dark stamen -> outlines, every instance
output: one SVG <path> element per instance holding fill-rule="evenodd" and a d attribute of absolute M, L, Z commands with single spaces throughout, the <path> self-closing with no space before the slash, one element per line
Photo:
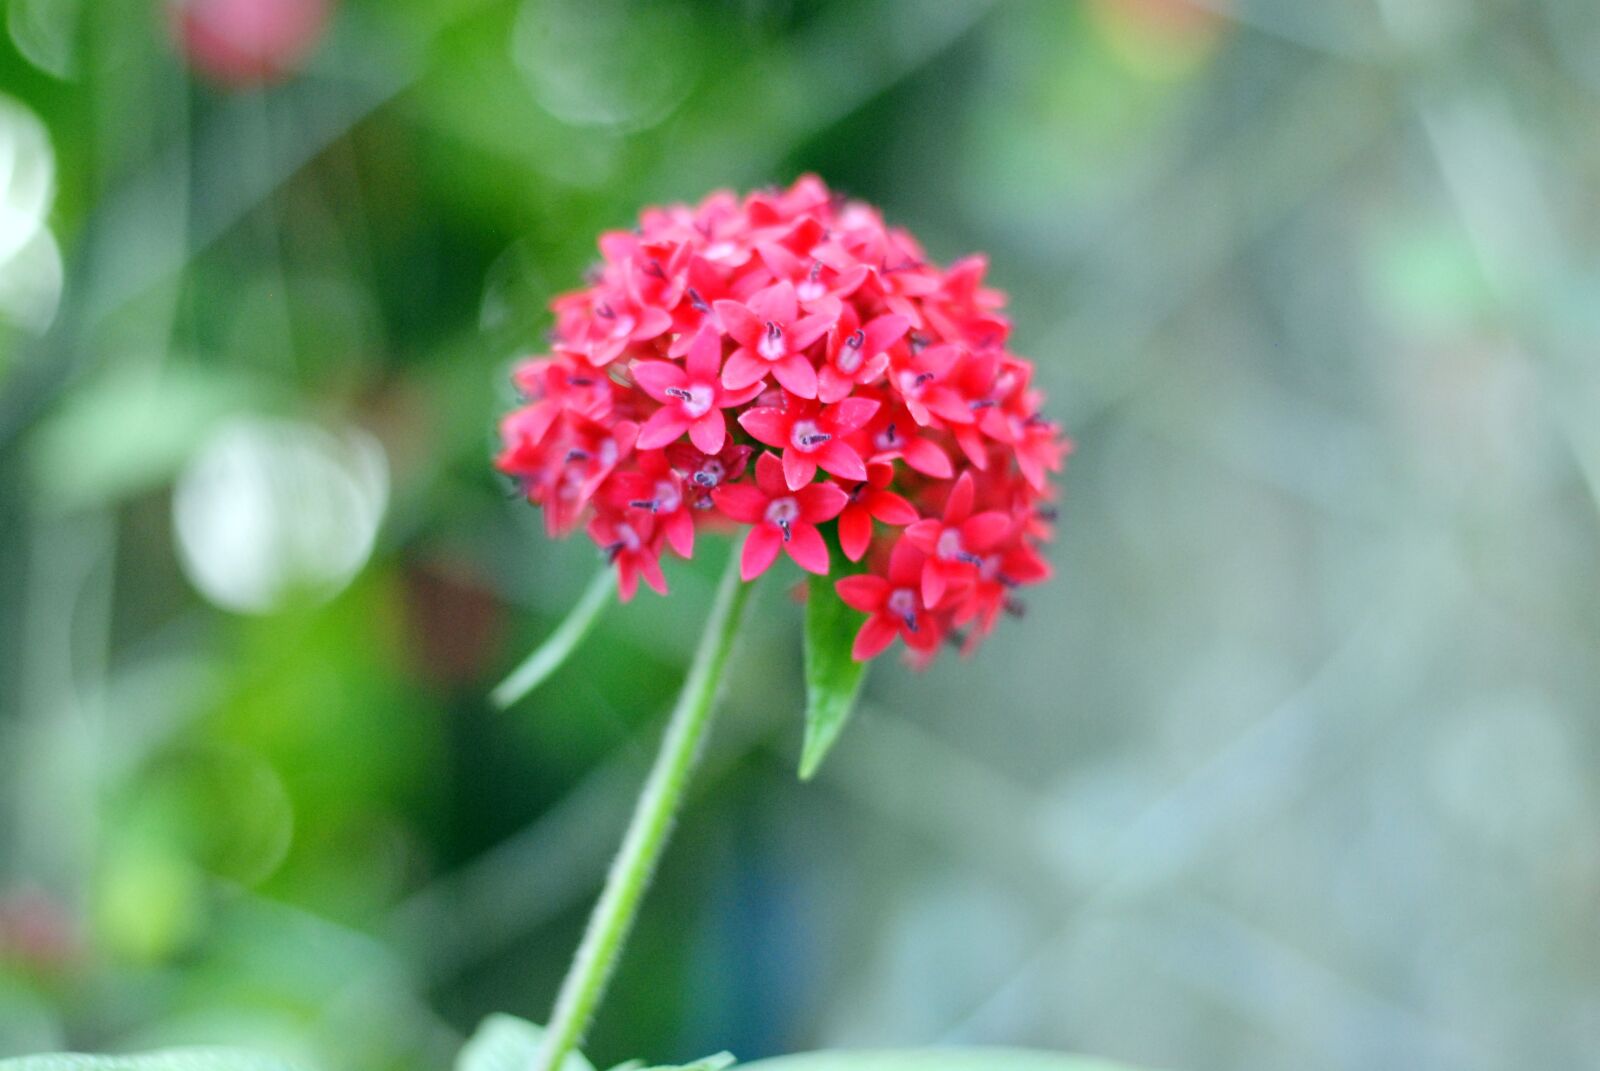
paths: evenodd
<path fill-rule="evenodd" d="M 588 387 L 593 386 L 595 382 L 592 378 L 586 377 L 571 377 L 568 381 L 570 385 L 580 387 Z"/>
<path fill-rule="evenodd" d="M 782 328 L 775 322 L 769 321 L 766 325 L 766 335 L 769 340 L 774 342 L 782 340 L 783 335 Z"/>
<path fill-rule="evenodd" d="M 806 447 L 819 446 L 831 440 L 833 436 L 831 434 L 819 432 L 801 436 L 799 440 L 799 445 Z"/>
<path fill-rule="evenodd" d="M 576 461 L 581 461 L 588 460 L 591 455 L 583 449 L 574 447 L 569 449 L 566 455 L 565 459 L 568 463 Z"/>
<path fill-rule="evenodd" d="M 597 315 L 607 319 L 611 319 L 615 318 L 615 313 L 608 303 L 602 303 L 596 310 Z"/>
<path fill-rule="evenodd" d="M 1058 519 L 1059 515 L 1059 511 L 1054 507 L 1045 507 L 1041 506 L 1034 510 L 1035 516 L 1042 520 L 1049 521 L 1054 521 Z"/>
<path fill-rule="evenodd" d="M 623 542 L 616 542 L 607 545 L 602 548 L 603 555 L 608 563 L 614 563 L 624 548 Z"/>
<path fill-rule="evenodd" d="M 897 441 L 896 423 L 892 422 L 887 425 L 883 434 L 884 438 L 888 443 L 892 444 Z"/>
<path fill-rule="evenodd" d="M 811 266 L 809 274 L 809 278 L 814 281 L 819 278 L 823 265 L 819 260 L 814 260 Z"/>
<path fill-rule="evenodd" d="M 781 530 L 784 542 L 790 542 L 792 535 L 792 526 L 790 521 L 786 519 L 781 519 L 776 522 Z"/>
<path fill-rule="evenodd" d="M 981 566 L 983 563 L 983 559 L 976 555 L 966 551 L 957 551 L 954 556 L 956 560 L 975 566 Z"/>
<path fill-rule="evenodd" d="M 977 399 L 969 402 L 969 408 L 974 411 L 977 411 L 997 406 L 999 403 L 992 399 Z"/>
<path fill-rule="evenodd" d="M 688 390 L 677 387 L 667 387 L 664 392 L 672 397 L 687 401 L 691 399 L 692 395 Z"/>
<path fill-rule="evenodd" d="M 704 471 L 698 471 L 693 474 L 691 478 L 694 483 L 702 487 L 709 488 L 715 487 L 718 482 L 716 476 Z"/>
<path fill-rule="evenodd" d="M 935 378 L 932 373 L 925 372 L 918 375 L 914 381 L 914 386 L 920 387 L 929 381 Z"/>
<path fill-rule="evenodd" d="M 633 508 L 647 510 L 652 513 L 658 512 L 659 504 L 655 499 L 649 500 L 640 500 L 632 501 L 628 504 Z"/>
<path fill-rule="evenodd" d="M 864 330 L 858 329 L 845 339 L 845 345 L 853 349 L 860 349 L 864 344 L 865 339 Z"/>
<path fill-rule="evenodd" d="M 1026 605 L 1021 601 L 1014 599 L 1007 599 L 1004 603 L 1005 612 L 1011 616 L 1019 619 L 1026 617 Z"/>
<path fill-rule="evenodd" d="M 664 271 L 658 261 L 651 259 L 642 270 L 649 276 L 659 279 L 665 279 Z"/>
<path fill-rule="evenodd" d="M 919 628 L 915 612 L 907 611 L 899 615 L 907 631 L 914 633 L 918 632 Z"/>
<path fill-rule="evenodd" d="M 692 287 L 688 289 L 687 293 L 693 308 L 702 313 L 708 313 L 712 310 L 696 289 Z"/>

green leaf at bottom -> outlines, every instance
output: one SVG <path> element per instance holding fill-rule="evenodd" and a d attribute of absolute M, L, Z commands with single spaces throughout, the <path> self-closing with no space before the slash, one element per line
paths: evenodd
<path fill-rule="evenodd" d="M 805 616 L 805 642 L 804 657 L 807 694 L 804 741 L 799 773 L 801 780 L 808 780 L 814 775 L 844 727 L 853 709 L 866 669 L 866 663 L 855 661 L 851 656 L 851 648 L 862 619 L 860 614 L 846 606 L 839 597 L 830 576 L 810 576 Z"/>
<path fill-rule="evenodd" d="M 543 1044 L 545 1031 L 543 1027 L 509 1015 L 494 1014 L 485 1018 L 457 1056 L 453 1071 L 525 1071 L 532 1066 Z M 579 1053 L 568 1053 L 562 1063 L 560 1071 L 594 1071 L 592 1064 Z"/>
<path fill-rule="evenodd" d="M 0 1071 L 293 1071 L 294 1065 L 273 1056 L 237 1049 L 211 1048 L 181 1048 L 131 1055 L 46 1054 L 0 1060 Z"/>

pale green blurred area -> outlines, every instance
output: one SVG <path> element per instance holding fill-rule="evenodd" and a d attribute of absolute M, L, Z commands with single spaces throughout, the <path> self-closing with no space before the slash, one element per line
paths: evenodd
<path fill-rule="evenodd" d="M 776 582 L 762 593 L 703 777 L 589 1047 L 596 1064 L 821 1047 L 986 1043 L 1072 1049 L 1168 1069 L 1559 1069 L 1600 1063 L 1600 13 L 1591 0 L 1130 0 L 625 3 L 621 0 L 347 0 L 307 74 L 264 93 L 226 93 L 190 80 L 144 0 L 8 0 L 0 120 L 0 913 L 0 1050 L 255 1044 L 331 1070 L 444 1067 L 463 1034 L 494 1009 L 541 1019 L 599 882 L 706 605 L 716 553 L 668 569 L 674 592 L 609 614 L 590 647 L 516 712 L 491 712 L 484 695 L 577 597 L 596 565 L 588 543 L 551 544 L 488 468 L 509 360 L 540 345 L 549 295 L 577 283 L 600 228 L 626 225 L 639 205 L 818 173 L 914 229 L 940 260 L 985 249 L 1057 416 L 1079 444 L 1065 476 L 1054 580 L 970 662 L 949 656 L 924 676 L 887 661 L 818 781 L 799 785 L 799 612 Z"/>

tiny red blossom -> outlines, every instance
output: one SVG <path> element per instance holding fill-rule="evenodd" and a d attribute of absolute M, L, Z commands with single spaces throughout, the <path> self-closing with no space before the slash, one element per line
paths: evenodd
<path fill-rule="evenodd" d="M 718 524 L 748 526 L 739 558 L 745 580 L 759 576 L 784 553 L 806 571 L 826 576 L 835 560 L 829 542 L 868 571 L 837 580 L 839 598 L 866 616 L 853 645 L 855 658 L 871 659 L 899 638 L 919 664 L 953 641 L 967 651 L 1019 602 L 1015 592 L 1050 576 L 1039 548 L 1051 535 L 1051 474 L 1060 470 L 1071 445 L 1043 414 L 1031 363 L 1009 351 L 1003 294 L 984 285 L 987 260 L 975 255 L 940 269 L 907 232 L 887 226 L 873 207 L 837 197 L 817 178 L 807 175 L 786 190 L 712 194 L 699 204 L 646 209 L 636 230 L 601 235 L 601 261 L 586 287 L 557 298 L 551 353 L 523 361 L 513 377 L 526 402 L 503 420 L 499 468 L 518 481 L 557 535 L 582 525 L 616 568 L 622 596 L 631 597 L 640 581 L 663 592 L 662 552 L 692 556 L 697 528 Z"/>

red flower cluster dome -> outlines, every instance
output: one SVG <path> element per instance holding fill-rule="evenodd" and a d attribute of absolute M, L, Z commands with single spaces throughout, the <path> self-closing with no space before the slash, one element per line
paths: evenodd
<path fill-rule="evenodd" d="M 847 561 L 865 563 L 836 582 L 840 599 L 868 616 L 852 647 L 856 659 L 871 659 L 898 638 L 922 661 L 957 636 L 975 644 L 1015 602 L 1011 591 L 1050 575 L 1036 547 L 1050 536 L 1049 472 L 1058 471 L 1071 446 L 1042 414 L 1030 362 L 1008 352 L 1004 295 L 983 285 L 986 259 L 970 256 L 943 269 L 927 261 L 915 240 L 867 205 L 839 198 L 809 175 L 784 191 L 712 194 L 699 204 L 647 209 L 635 231 L 604 233 L 590 286 L 558 297 L 551 353 L 521 363 L 514 378 L 528 402 L 503 419 L 499 466 L 543 509 L 552 535 L 583 525 L 616 568 L 621 596 L 630 599 L 640 580 L 664 594 L 661 554 L 692 555 L 697 527 L 746 525 L 741 574 L 750 581 L 784 554 L 808 572 L 826 576 L 835 562 L 826 532 Z"/>

